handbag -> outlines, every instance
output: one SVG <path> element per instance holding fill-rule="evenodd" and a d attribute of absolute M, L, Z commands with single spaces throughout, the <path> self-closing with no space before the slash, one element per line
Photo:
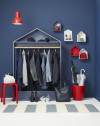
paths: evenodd
<path fill-rule="evenodd" d="M 56 101 L 59 102 L 70 102 L 70 91 L 69 86 L 65 86 L 64 88 L 58 89 L 56 86 L 55 89 Z"/>

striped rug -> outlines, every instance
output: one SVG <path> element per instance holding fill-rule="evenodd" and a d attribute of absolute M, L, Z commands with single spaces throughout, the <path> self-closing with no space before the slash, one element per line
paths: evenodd
<path fill-rule="evenodd" d="M 32 104 L 24 105 L 26 104 L 12 105 L 0 105 L 0 113 L 73 113 L 71 112 L 78 113 L 88 113 L 99 112 L 99 111 L 94 105 L 90 104 L 66 104 L 60 103 L 62 104 Z"/>

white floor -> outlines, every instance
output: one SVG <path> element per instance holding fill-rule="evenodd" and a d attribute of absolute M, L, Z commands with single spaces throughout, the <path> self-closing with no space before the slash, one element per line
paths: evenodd
<path fill-rule="evenodd" d="M 13 126 L 11 125 L 15 126 L 22 125 L 27 126 L 25 125 L 30 126 L 32 125 L 33 126 L 100 126 L 100 113 L 52 113 L 54 114 L 50 113 L 49 114 L 45 113 L 31 113 L 33 114 L 29 113 L 13 113 L 9 114 L 1 113 L 0 116 L 0 126 L 7 126 L 8 125 Z M 87 98 L 89 99 L 84 99 L 84 100 L 80 102 L 71 100 L 71 102 L 66 104 L 93 104 L 100 112 L 100 104 L 96 99 L 92 98 Z M 6 99 L 6 105 L 11 104 L 16 104 L 16 103 L 11 101 L 11 99 Z M 27 105 L 28 104 L 34 104 L 29 102 L 23 101 L 19 101 L 19 105 L 23 104 Z M 49 103 L 37 102 L 39 103 L 35 103 L 38 104 L 47 104 Z M 53 101 L 51 101 L 49 104 L 56 103 Z M 0 107 L 2 104 L 3 103 L 0 103 Z M 56 104 L 58 104 L 57 102 Z M 59 104 L 61 104 L 60 102 Z"/>

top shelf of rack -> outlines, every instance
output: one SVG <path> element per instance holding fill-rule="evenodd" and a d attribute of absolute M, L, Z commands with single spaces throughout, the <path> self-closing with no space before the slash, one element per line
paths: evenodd
<path fill-rule="evenodd" d="M 14 43 L 20 43 L 18 42 L 25 43 L 23 42 L 27 43 L 25 42 L 32 43 L 30 42 L 34 43 L 38 43 L 36 42 L 40 43 L 44 43 L 45 42 L 50 43 L 48 42 L 52 43 L 51 42 L 61 43 L 61 41 L 60 41 L 54 37 L 43 31 L 38 28 L 37 28 L 32 31 L 28 33 L 14 41 Z"/>
<path fill-rule="evenodd" d="M 37 48 L 47 48 L 45 47 L 50 48 L 48 47 L 52 48 L 50 47 L 57 48 L 55 47 L 59 48 L 61 46 L 60 43 L 54 42 L 15 42 L 14 45 L 15 48 L 21 47 L 20 48 L 24 47 L 27 48 L 25 47 L 29 48 L 27 47 L 32 48 L 30 47 L 34 48 L 32 47 Z"/>

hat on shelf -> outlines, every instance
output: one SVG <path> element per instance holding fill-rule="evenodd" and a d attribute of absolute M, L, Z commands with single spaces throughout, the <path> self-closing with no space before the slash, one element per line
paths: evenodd
<path fill-rule="evenodd" d="M 41 39 L 37 41 L 39 42 L 50 42 L 50 39 L 48 38 L 44 38 L 46 39 Z"/>
<path fill-rule="evenodd" d="M 35 42 L 35 39 L 32 37 L 30 37 L 26 40 L 30 42 Z"/>
<path fill-rule="evenodd" d="M 49 38 L 45 38 L 46 43 L 47 42 L 50 42 L 50 39 Z"/>

